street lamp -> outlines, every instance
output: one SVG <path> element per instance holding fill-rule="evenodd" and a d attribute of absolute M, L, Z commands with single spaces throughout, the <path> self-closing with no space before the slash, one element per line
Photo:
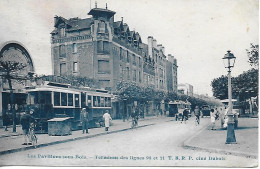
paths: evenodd
<path fill-rule="evenodd" d="M 227 133 L 226 144 L 232 144 L 236 143 L 236 139 L 234 129 L 234 119 L 232 111 L 232 106 L 233 108 L 232 101 L 232 97 L 231 80 L 231 68 L 234 67 L 235 59 L 237 58 L 230 52 L 232 51 L 227 51 L 227 55 L 226 53 L 223 58 L 222 58 L 226 69 L 227 67 L 228 69 L 228 91 L 229 105 L 228 116 L 228 120 Z"/>

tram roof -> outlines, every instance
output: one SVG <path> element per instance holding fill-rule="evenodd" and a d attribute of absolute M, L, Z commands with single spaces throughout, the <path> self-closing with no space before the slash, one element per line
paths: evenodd
<path fill-rule="evenodd" d="M 170 101 L 169 104 L 180 104 L 187 105 L 191 105 L 191 103 L 190 102 L 186 102 L 181 100 L 177 100 L 173 101 Z"/>
<path fill-rule="evenodd" d="M 49 85 L 45 86 L 46 85 L 42 86 L 38 86 L 32 87 L 26 89 L 27 92 L 46 91 L 60 92 L 75 93 L 80 94 L 81 92 L 97 96 L 105 96 L 107 97 L 112 95 L 108 93 L 107 93 L 94 90 L 88 90 L 72 88 L 67 88 L 55 86 L 47 86 Z"/>

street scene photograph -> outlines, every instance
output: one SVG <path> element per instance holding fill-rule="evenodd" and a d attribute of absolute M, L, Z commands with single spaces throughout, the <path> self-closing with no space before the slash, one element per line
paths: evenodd
<path fill-rule="evenodd" d="M 248 167 L 258 167 L 258 113 L 259 99 L 258 95 L 259 67 L 259 0 L 251 0 L 127 0 L 0 0 L 0 151 L 0 166 L 69 167 L 223 167 L 233 168 Z"/>

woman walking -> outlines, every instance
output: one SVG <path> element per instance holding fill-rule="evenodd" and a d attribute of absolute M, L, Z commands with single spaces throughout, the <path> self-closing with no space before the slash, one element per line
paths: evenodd
<path fill-rule="evenodd" d="M 211 119 L 211 130 L 216 130 L 215 127 L 216 113 L 215 115 L 214 109 L 211 109 L 210 113 Z"/>
<path fill-rule="evenodd" d="M 103 116 L 105 123 L 105 131 L 108 131 L 110 124 L 110 120 L 112 120 L 112 119 L 107 109 L 105 113 Z"/>

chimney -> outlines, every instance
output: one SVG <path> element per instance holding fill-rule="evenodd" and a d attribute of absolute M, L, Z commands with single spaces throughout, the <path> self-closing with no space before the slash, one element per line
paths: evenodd
<path fill-rule="evenodd" d="M 153 57 L 152 53 L 153 41 L 153 37 L 152 36 L 148 36 L 148 55 L 151 57 Z"/>
<path fill-rule="evenodd" d="M 173 56 L 170 54 L 168 54 L 168 61 L 172 63 L 174 63 L 174 56 Z"/>
<path fill-rule="evenodd" d="M 57 21 L 59 17 L 56 15 L 54 17 L 54 26 L 55 26 Z"/>
<path fill-rule="evenodd" d="M 161 48 L 163 54 L 165 54 L 165 47 L 163 45 Z"/>

